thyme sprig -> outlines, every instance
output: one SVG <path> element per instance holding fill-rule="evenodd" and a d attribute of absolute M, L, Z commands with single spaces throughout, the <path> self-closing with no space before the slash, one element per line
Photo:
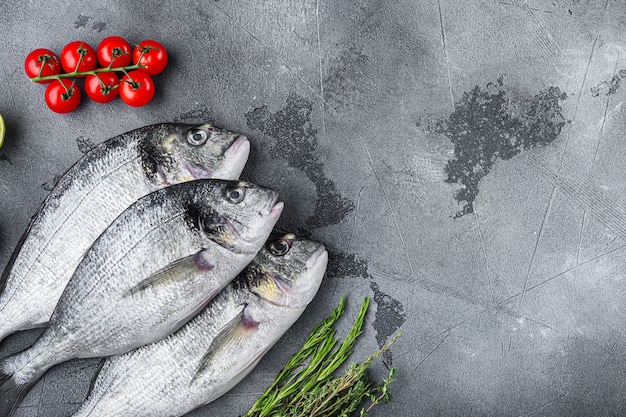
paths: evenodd
<path fill-rule="evenodd" d="M 372 382 L 367 372 L 368 367 L 402 335 L 399 333 L 377 351 L 360 364 L 352 363 L 343 374 L 335 377 L 335 372 L 351 356 L 355 343 L 363 331 L 364 319 L 370 303 L 369 297 L 364 299 L 355 322 L 347 336 L 340 344 L 336 338 L 335 325 L 345 309 L 345 297 L 342 298 L 338 306 L 331 315 L 317 325 L 309 335 L 301 349 L 291 357 L 272 383 L 256 402 L 244 417 L 347 417 L 358 411 L 360 416 L 366 416 L 374 406 L 389 401 L 389 387 L 393 381 L 396 372 L 395 368 L 391 368 L 387 378 L 383 378 L 382 384 L 378 385 Z M 369 399 L 369 405 L 362 404 Z"/>

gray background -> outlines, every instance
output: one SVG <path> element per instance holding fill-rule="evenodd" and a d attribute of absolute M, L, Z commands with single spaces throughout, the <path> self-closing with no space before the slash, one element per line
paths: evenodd
<path fill-rule="evenodd" d="M 332 249 L 331 265 L 321 291 L 306 313 L 244 382 L 213 404 L 190 414 L 194 416 L 233 416 L 244 413 L 313 326 L 334 309 L 343 293 L 349 297 L 342 329 L 353 320 L 364 295 L 374 300 L 353 360 L 363 360 L 399 329 L 405 334 L 374 367 L 374 376 L 382 376 L 390 365 L 399 369 L 390 404 L 375 408 L 371 415 L 626 415 L 625 315 L 626 183 L 624 179 L 626 86 L 619 86 L 626 74 L 626 3 L 622 0 L 587 1 L 315 0 L 263 1 L 28 1 L 5 0 L 0 3 L 0 109 L 9 130 L 0 155 L 0 267 L 4 267 L 19 238 L 57 177 L 73 164 L 89 146 L 126 131 L 159 121 L 208 122 L 248 135 L 253 145 L 246 178 L 279 189 L 286 204 L 282 227 L 307 232 Z M 120 35 L 135 43 L 149 37 L 163 42 L 172 57 L 167 71 L 156 78 L 157 94 L 152 104 L 132 110 L 119 101 L 104 106 L 86 100 L 76 112 L 62 116 L 47 110 L 43 98 L 44 87 L 30 83 L 23 72 L 23 59 L 30 50 L 41 46 L 59 52 L 68 41 L 80 39 L 95 45 L 108 35 Z M 82 360 L 59 365 L 48 372 L 22 403 L 18 416 L 68 416 L 83 400 L 99 360 Z M 34 331 L 15 335 L 0 344 L 0 356 L 25 348 L 39 335 Z"/>

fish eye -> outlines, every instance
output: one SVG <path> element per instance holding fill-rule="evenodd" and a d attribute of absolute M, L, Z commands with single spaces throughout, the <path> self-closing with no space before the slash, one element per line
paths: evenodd
<path fill-rule="evenodd" d="M 188 143 L 194 146 L 200 146 L 207 142 L 208 136 L 207 132 L 201 129 L 193 129 L 189 131 L 187 135 L 187 139 Z"/>
<path fill-rule="evenodd" d="M 246 193 L 245 188 L 241 186 L 231 186 L 225 189 L 225 196 L 226 200 L 233 204 L 237 204 L 243 201 L 245 197 Z"/>
<path fill-rule="evenodd" d="M 271 253 L 276 256 L 283 256 L 287 253 L 288 253 L 291 247 L 290 242 L 284 239 L 279 239 L 270 243 L 268 248 Z"/>

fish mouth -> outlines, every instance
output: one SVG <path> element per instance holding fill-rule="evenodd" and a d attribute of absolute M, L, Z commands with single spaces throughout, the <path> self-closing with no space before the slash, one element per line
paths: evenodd
<path fill-rule="evenodd" d="M 316 266 L 322 263 L 327 263 L 328 259 L 328 253 L 326 250 L 324 245 L 320 244 L 313 253 L 309 257 L 306 262 L 305 265 L 307 269 L 312 269 Z"/>
<path fill-rule="evenodd" d="M 237 179 L 242 173 L 248 159 L 251 145 L 247 137 L 243 135 L 238 135 L 235 140 L 226 151 L 224 154 L 223 163 L 222 167 L 215 174 L 215 178 L 228 179 Z"/>
<path fill-rule="evenodd" d="M 243 135 L 238 135 L 233 142 L 224 153 L 222 160 L 223 162 L 220 166 L 212 170 L 201 164 L 190 161 L 182 161 L 183 169 L 187 170 L 193 179 L 202 179 L 213 178 L 227 180 L 234 180 L 238 179 L 242 172 L 249 156 L 251 146 L 247 137 Z"/>
<path fill-rule="evenodd" d="M 276 191 L 272 191 L 265 207 L 260 212 L 263 217 L 269 216 L 272 220 L 278 220 L 284 208 L 284 202 L 278 202 L 279 195 Z"/>
<path fill-rule="evenodd" d="M 245 135 L 238 135 L 233 142 L 226 151 L 224 155 L 227 159 L 233 157 L 239 156 L 240 158 L 245 155 L 245 160 L 248 157 L 250 149 L 250 143 L 248 139 Z"/>

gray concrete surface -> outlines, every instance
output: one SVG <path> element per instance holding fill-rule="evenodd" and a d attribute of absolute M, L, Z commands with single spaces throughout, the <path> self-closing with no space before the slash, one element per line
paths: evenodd
<path fill-rule="evenodd" d="M 4 266 L 23 231 L 57 177 L 79 158 L 85 148 L 120 133 L 157 121 L 208 122 L 247 134 L 254 144 L 246 178 L 278 188 L 287 204 L 282 227 L 306 231 L 332 249 L 333 262 L 318 297 L 306 313 L 245 381 L 215 403 L 189 414 L 195 416 L 233 416 L 244 413 L 316 322 L 329 313 L 346 293 L 349 306 L 343 325 L 353 319 L 364 295 L 374 299 L 354 360 L 362 360 L 397 331 L 405 333 L 372 372 L 380 377 L 390 365 L 399 369 L 390 404 L 375 408 L 371 415 L 562 416 L 626 414 L 626 288 L 624 256 L 626 249 L 625 113 L 626 85 L 626 4 L 623 0 L 391 1 L 266 0 L 262 1 L 28 1 L 5 0 L 0 3 L 0 109 L 10 130 L 0 154 L 0 267 Z M 69 116 L 54 115 L 43 104 L 43 87 L 31 84 L 22 72 L 23 57 L 37 46 L 59 51 L 68 42 L 79 38 L 96 46 L 103 37 L 116 34 L 135 42 L 148 37 L 163 41 L 172 56 L 169 68 L 158 78 L 155 102 L 141 109 L 130 109 L 119 101 L 105 106 L 87 102 Z M 80 360 L 54 367 L 28 395 L 17 416 L 69 416 L 84 398 L 99 360 Z M 17 334 L 0 344 L 2 356 L 29 346 L 39 332 Z"/>

